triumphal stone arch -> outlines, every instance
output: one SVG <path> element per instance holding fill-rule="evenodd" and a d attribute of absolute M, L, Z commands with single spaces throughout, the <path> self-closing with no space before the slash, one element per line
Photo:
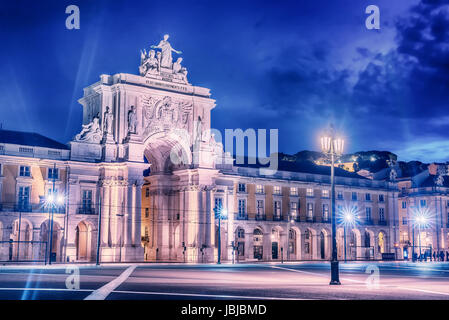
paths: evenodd
<path fill-rule="evenodd" d="M 186 68 L 181 66 L 182 58 L 173 59 L 172 54 L 181 55 L 180 51 L 173 49 L 166 34 L 158 45 L 150 46 L 149 51 L 142 50 L 139 75 L 121 73 L 113 75 L 101 75 L 100 80 L 84 89 L 84 95 L 79 101 L 83 108 L 83 123 L 80 133 L 76 135 L 71 143 L 71 160 L 97 163 L 98 176 L 95 181 L 96 199 L 101 210 L 101 254 L 103 261 L 132 260 L 159 260 L 212 261 L 216 255 L 213 207 L 214 178 L 217 174 L 217 163 L 224 163 L 223 147 L 209 132 L 211 121 L 211 110 L 216 106 L 209 89 L 192 85 L 188 81 Z M 83 172 L 74 166 L 69 176 L 74 185 L 88 180 Z"/>

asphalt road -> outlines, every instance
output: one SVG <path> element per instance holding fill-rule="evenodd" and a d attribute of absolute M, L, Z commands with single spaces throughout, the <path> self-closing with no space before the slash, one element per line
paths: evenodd
<path fill-rule="evenodd" d="M 340 263 L 340 286 L 329 286 L 330 264 L 321 262 L 307 263 L 215 265 L 143 264 L 113 264 L 100 266 L 78 265 L 79 278 L 73 273 L 72 266 L 59 265 L 47 266 L 0 266 L 0 299 L 26 300 L 59 299 L 127 300 L 156 299 L 197 300 L 208 299 L 252 299 L 370 299 L 449 299 L 449 263 L 437 263 L 433 262 L 421 263 L 387 263 L 383 262 L 369 263 Z"/>

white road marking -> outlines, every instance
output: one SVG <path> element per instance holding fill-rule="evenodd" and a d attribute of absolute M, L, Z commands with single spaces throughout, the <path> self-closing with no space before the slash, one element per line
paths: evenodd
<path fill-rule="evenodd" d="M 440 295 L 444 295 L 449 296 L 449 293 L 435 291 L 420 289 L 416 288 L 398 287 L 399 289 L 411 291 L 416 291 L 426 293 L 436 294 Z"/>
<path fill-rule="evenodd" d="M 7 288 L 0 288 L 0 291 L 61 291 L 80 292 L 92 292 L 95 290 L 93 289 L 79 289 L 73 290 L 75 289 L 59 288 L 11 288 L 5 287 Z"/>
<path fill-rule="evenodd" d="M 328 277 L 328 275 L 321 274 L 312 272 L 309 272 L 301 270 L 292 269 L 276 266 L 272 266 L 272 268 L 280 269 L 295 272 L 309 274 L 322 277 Z M 345 278 L 341 278 L 342 280 L 355 282 L 362 283 L 366 283 L 363 281 L 356 280 Z"/>
<path fill-rule="evenodd" d="M 388 286 L 379 285 L 385 287 L 391 287 L 396 288 L 402 290 L 413 291 L 426 293 L 449 296 L 449 293 L 427 290 L 416 288 L 404 287 L 400 286 L 396 286 L 386 285 Z M 319 274 L 305 271 L 286 268 L 282 267 L 272 266 L 272 268 L 282 269 L 285 270 L 294 272 L 310 274 L 318 276 L 327 277 L 329 276 L 327 275 Z M 345 281 L 355 282 L 360 283 L 365 283 L 365 281 L 356 280 L 352 279 L 344 278 L 339 278 Z"/>
<path fill-rule="evenodd" d="M 126 281 L 135 269 L 137 265 L 133 265 L 129 267 L 120 275 L 120 276 L 108 283 L 102 287 L 96 290 L 89 295 L 83 300 L 105 300 L 107 296 L 125 281 Z"/>

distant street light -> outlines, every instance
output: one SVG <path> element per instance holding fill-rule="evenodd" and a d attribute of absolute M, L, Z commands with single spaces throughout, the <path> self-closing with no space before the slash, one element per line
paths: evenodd
<path fill-rule="evenodd" d="M 59 208 L 64 205 L 65 199 L 64 195 L 62 194 L 58 194 L 55 189 L 55 179 L 56 166 L 54 166 L 53 177 L 53 186 L 50 192 L 46 197 L 45 205 L 50 208 L 50 216 L 49 223 L 50 227 L 49 244 L 48 243 L 49 249 L 49 263 L 51 266 L 52 260 L 52 249 L 53 235 L 53 231 L 54 209 L 58 207 Z"/>
<path fill-rule="evenodd" d="M 430 218 L 430 211 L 426 208 L 419 208 L 415 210 L 414 215 L 412 221 L 413 241 L 413 245 L 412 262 L 416 262 L 415 255 L 415 238 L 414 231 L 416 226 L 418 226 L 418 238 L 419 254 L 421 257 L 421 229 L 429 227 L 431 219 Z"/>
<path fill-rule="evenodd" d="M 335 186 L 334 167 L 336 158 L 342 155 L 344 147 L 344 141 L 342 138 L 336 137 L 334 128 L 331 125 L 329 132 L 325 135 L 321 137 L 321 146 L 322 152 L 326 155 L 330 156 L 331 160 L 331 206 L 332 228 L 332 249 L 331 272 L 331 278 L 330 285 L 340 285 L 339 276 L 338 262 L 336 240 L 336 232 L 335 209 Z"/>
<path fill-rule="evenodd" d="M 221 264 L 221 219 L 223 218 L 227 218 L 227 210 L 222 208 L 222 205 L 220 201 L 214 208 L 215 217 L 218 218 L 218 223 L 219 221 L 218 228 L 218 255 L 217 264 Z"/>
<path fill-rule="evenodd" d="M 349 226 L 351 229 L 357 224 L 358 220 L 358 214 L 355 206 L 349 206 L 344 208 L 343 208 L 341 212 L 339 213 L 341 216 L 341 223 L 343 224 L 344 234 L 344 260 L 346 263 L 347 259 L 347 253 L 346 255 L 347 250 L 346 239 L 347 237 L 346 232 L 346 228 Z"/>

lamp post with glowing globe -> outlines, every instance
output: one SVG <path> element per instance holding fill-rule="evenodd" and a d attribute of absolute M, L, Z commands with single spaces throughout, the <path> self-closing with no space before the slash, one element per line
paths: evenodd
<path fill-rule="evenodd" d="M 52 254 L 53 234 L 53 226 L 54 214 L 54 210 L 56 207 L 60 207 L 59 208 L 63 206 L 65 201 L 65 197 L 61 194 L 57 194 L 55 191 L 54 186 L 53 188 L 46 198 L 46 205 L 50 207 L 50 218 L 49 222 L 50 226 L 49 245 L 48 243 L 49 249 L 49 263 L 51 266 L 52 260 Z"/>
<path fill-rule="evenodd" d="M 346 230 L 348 226 L 352 228 L 353 227 L 357 224 L 358 215 L 354 207 L 350 207 L 348 208 L 344 208 L 340 213 L 341 217 L 341 221 L 343 225 L 344 233 L 344 260 L 346 263 L 347 259 L 347 249 L 346 240 L 347 236 L 346 234 Z"/>
<path fill-rule="evenodd" d="M 215 217 L 218 218 L 218 253 L 217 264 L 221 264 L 221 220 L 227 218 L 227 210 L 223 208 L 221 201 L 214 207 L 214 209 Z"/>
<path fill-rule="evenodd" d="M 321 137 L 321 146 L 322 152 L 326 155 L 330 157 L 331 161 L 331 202 L 332 236 L 332 247 L 331 270 L 331 278 L 330 285 L 340 285 L 339 276 L 339 269 L 337 253 L 336 236 L 336 231 L 335 198 L 335 186 L 334 167 L 336 158 L 342 155 L 344 146 L 344 139 L 337 137 L 334 129 L 331 124 L 329 131 L 325 135 Z"/>

